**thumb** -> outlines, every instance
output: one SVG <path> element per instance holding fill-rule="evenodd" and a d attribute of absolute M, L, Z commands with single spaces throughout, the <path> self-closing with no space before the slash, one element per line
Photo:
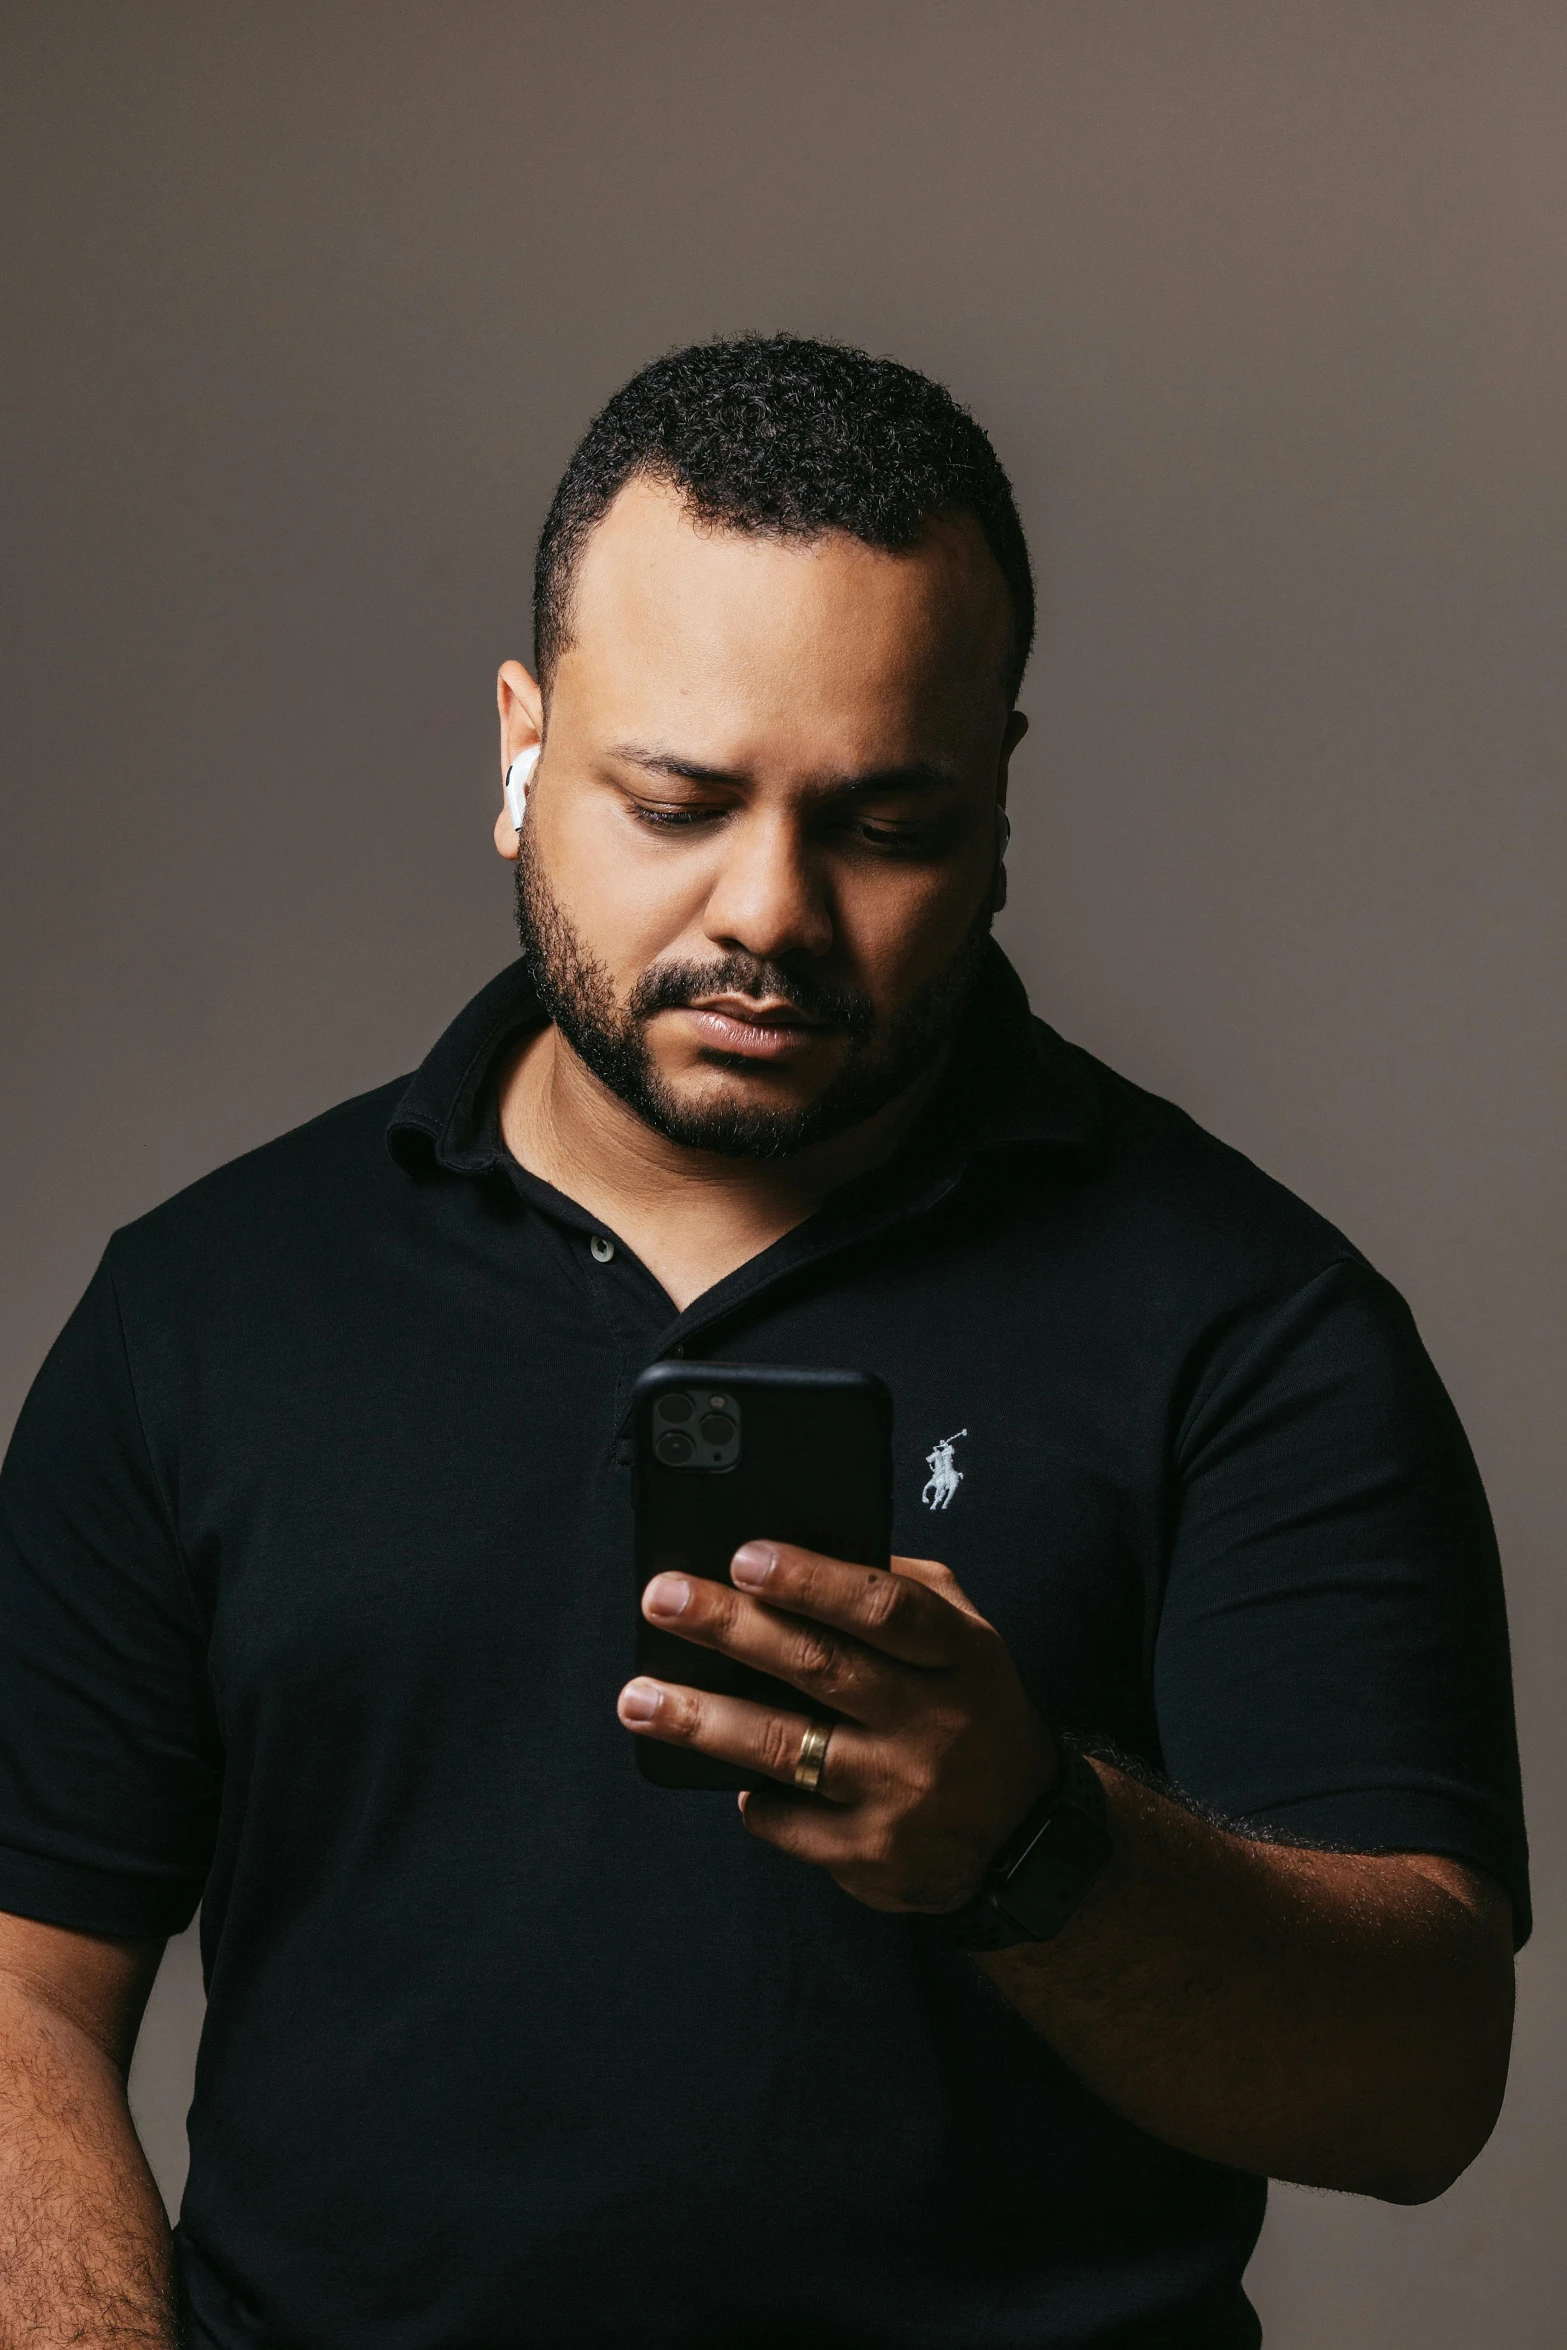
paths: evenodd
<path fill-rule="evenodd" d="M 948 1567 L 934 1560 L 895 1556 L 889 1562 L 892 1572 L 920 1582 L 974 1621 L 983 1623 L 987 1621 L 971 1600 Z"/>

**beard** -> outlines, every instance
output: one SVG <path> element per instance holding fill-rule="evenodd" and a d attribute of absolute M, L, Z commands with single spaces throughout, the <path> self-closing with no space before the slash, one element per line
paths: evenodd
<path fill-rule="evenodd" d="M 907 1005 L 884 1023 L 863 990 L 831 983 L 815 973 L 735 952 L 707 963 L 657 962 L 642 973 L 622 1005 L 604 966 L 587 948 L 551 891 L 524 828 L 516 869 L 516 913 L 523 955 L 544 1011 L 585 1066 L 652 1131 L 682 1147 L 733 1157 L 781 1159 L 861 1124 L 908 1089 L 952 1045 L 980 971 L 994 916 L 987 898 L 946 966 L 923 982 Z M 691 1103 L 682 1101 L 656 1067 L 646 1028 L 655 1014 L 722 993 L 785 1001 L 804 1018 L 846 1039 L 843 1063 L 812 1101 L 788 1106 L 749 1102 L 738 1092 Z M 701 1057 L 709 1067 L 751 1072 L 753 1062 L 709 1048 Z"/>

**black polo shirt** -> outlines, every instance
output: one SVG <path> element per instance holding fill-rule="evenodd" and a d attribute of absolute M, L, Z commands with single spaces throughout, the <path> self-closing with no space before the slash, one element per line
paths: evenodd
<path fill-rule="evenodd" d="M 746 1836 L 730 1797 L 659 1791 L 641 1779 L 615 1712 L 635 1629 L 624 1410 L 638 1370 L 671 1353 L 874 1369 L 896 1397 L 896 1548 L 945 1559 L 1002 1633 L 1049 1718 L 1143 1758 L 1208 1805 L 1289 1839 L 1456 1854 L 1527 1899 L 1502 1596 L 1486 1508 L 1463 1436 L 1401 1301 L 1337 1233 L 1234 1152 L 1030 1020 L 1019 982 L 995 953 L 939 1106 L 902 1157 L 679 1313 L 630 1252 L 506 1154 L 490 1081 L 498 1054 L 539 1013 L 515 968 L 466 1009 L 414 1079 L 359 1098 L 218 1172 L 118 1235 L 27 1402 L 0 1485 L 0 1907 L 103 1934 L 165 1935 L 201 1908 L 208 1990 L 179 2253 L 196 2343 L 295 2350 L 721 2350 L 747 2345 L 1043 2350 L 1045 2345 L 1236 2346 L 1258 2339 L 1240 2280 L 1263 2213 L 1263 2181 L 1175 2153 L 1096 2101 L 960 1955 Z"/>

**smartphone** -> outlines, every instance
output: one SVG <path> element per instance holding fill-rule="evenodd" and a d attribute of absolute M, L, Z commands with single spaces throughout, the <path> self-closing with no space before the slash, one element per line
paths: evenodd
<path fill-rule="evenodd" d="M 669 1570 L 727 1583 L 732 1555 L 749 1538 L 770 1538 L 883 1570 L 890 1560 L 892 1398 L 881 1380 L 864 1372 L 666 1360 L 641 1374 L 631 1396 L 637 1599 L 653 1575 Z M 648 1623 L 638 1610 L 635 1669 L 663 1680 L 829 1719 L 837 1717 L 788 1684 Z M 758 1773 L 640 1735 L 634 1739 L 637 1763 L 646 1777 L 666 1787 L 735 1790 L 755 1785 Z"/>

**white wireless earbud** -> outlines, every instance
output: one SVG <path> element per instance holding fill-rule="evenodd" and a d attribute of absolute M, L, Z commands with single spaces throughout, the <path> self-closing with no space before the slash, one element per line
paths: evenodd
<path fill-rule="evenodd" d="M 514 829 L 520 833 L 526 808 L 528 789 L 541 753 L 541 746 L 535 744 L 517 755 L 508 766 L 504 789 L 504 796 Z"/>
<path fill-rule="evenodd" d="M 1004 860 L 1008 850 L 1012 830 L 1009 818 L 1004 808 L 997 807 L 998 821 L 999 857 Z"/>

